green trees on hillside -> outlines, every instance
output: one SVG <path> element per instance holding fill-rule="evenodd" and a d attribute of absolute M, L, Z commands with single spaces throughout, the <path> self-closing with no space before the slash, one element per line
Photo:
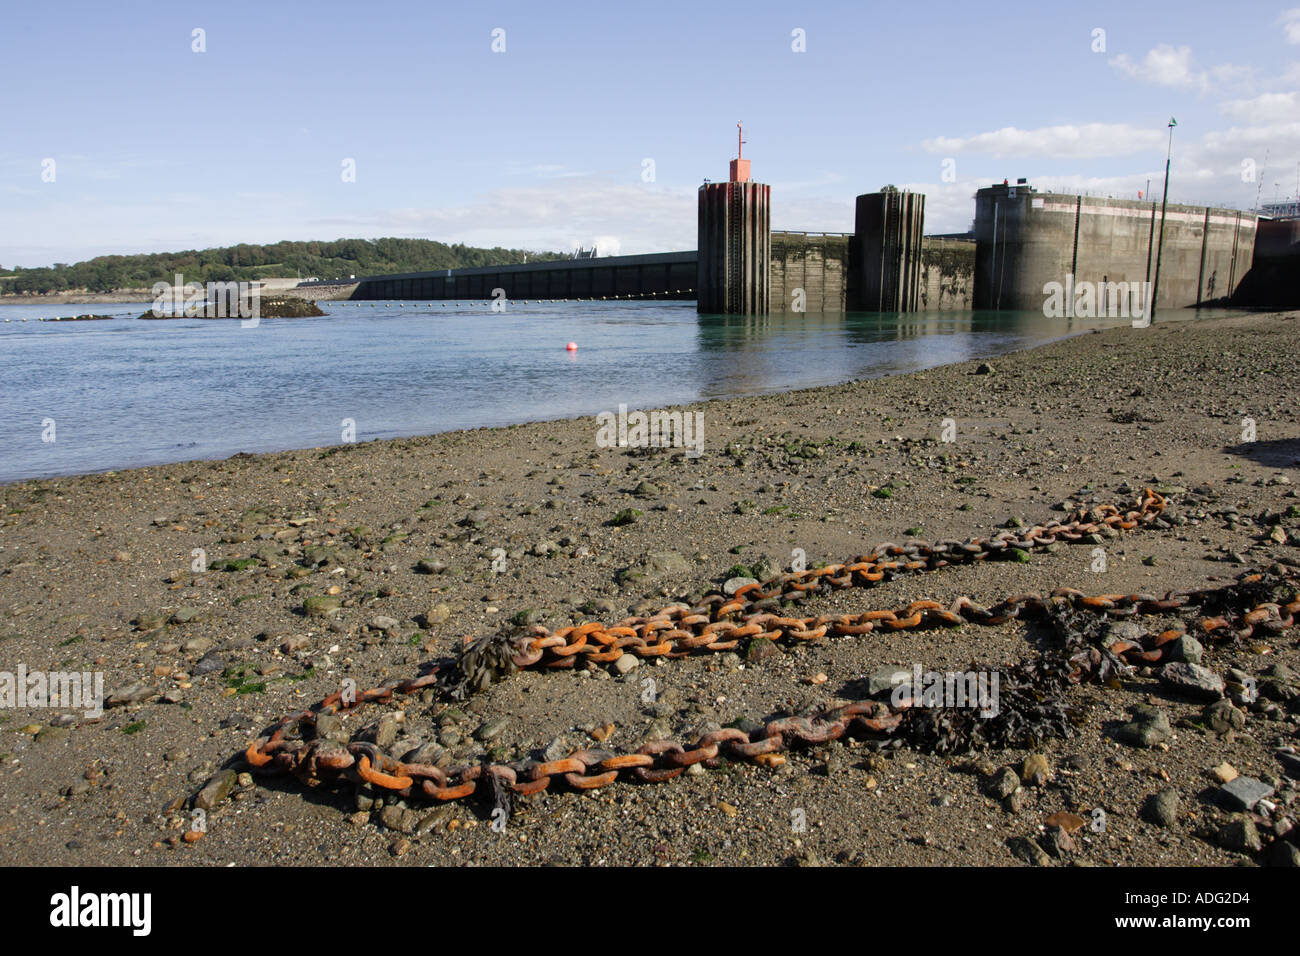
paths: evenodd
<path fill-rule="evenodd" d="M 84 262 L 29 269 L 17 269 L 0 280 L 0 292 L 41 293 L 83 289 L 92 292 L 151 287 L 157 281 L 172 281 L 178 272 L 189 282 L 249 280 L 277 276 L 329 279 L 387 273 L 410 272 L 506 264 L 523 261 L 525 254 L 531 262 L 567 258 L 561 253 L 541 253 L 495 247 L 490 249 L 418 239 L 385 238 L 376 240 L 342 239 L 331 242 L 281 242 L 269 245 L 241 244 L 229 247 L 155 254 L 102 256 Z"/>

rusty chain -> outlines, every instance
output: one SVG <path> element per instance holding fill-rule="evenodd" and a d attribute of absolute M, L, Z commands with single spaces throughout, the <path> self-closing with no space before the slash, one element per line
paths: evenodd
<path fill-rule="evenodd" d="M 872 587 L 898 574 L 1005 557 L 1017 550 L 1045 548 L 1059 540 L 1077 542 L 1106 528 L 1128 530 L 1147 525 L 1169 527 L 1162 517 L 1167 501 L 1148 488 L 1127 513 L 1110 504 L 1074 511 L 1067 519 L 1034 526 L 1020 535 L 1007 529 L 988 540 L 916 542 L 901 546 L 888 541 L 845 563 L 779 575 L 763 583 L 740 587 L 731 598 L 717 592 L 706 596 L 698 608 L 673 604 L 649 617 L 628 617 L 611 626 L 594 621 L 553 631 L 534 624 L 523 637 L 481 640 L 466 648 L 458 665 L 441 660 L 425 664 L 420 675 L 353 695 L 338 690 L 307 711 L 284 716 L 267 737 L 250 745 L 249 752 L 267 755 L 262 746 L 275 746 L 290 727 L 302 721 L 313 724 L 318 714 L 338 714 L 372 702 L 387 703 L 394 694 L 407 695 L 433 686 L 445 690 L 455 670 L 480 672 L 475 691 L 494 674 L 527 667 L 572 668 L 580 658 L 595 663 L 610 662 L 628 652 L 640 657 L 681 657 L 695 650 L 724 651 L 736 648 L 741 640 L 762 638 L 801 641 L 818 639 L 829 632 L 836 636 L 857 636 L 881 629 L 896 630 L 942 624 L 957 625 L 978 606 L 967 599 L 959 599 L 960 608 L 946 610 L 934 602 L 915 602 L 903 611 L 873 611 L 830 618 L 790 618 L 771 612 L 784 601 L 799 603 L 815 595 L 849 587 Z M 748 608 L 751 612 L 737 621 L 730 618 Z"/>
<path fill-rule="evenodd" d="M 1148 488 L 1132 510 L 1123 511 L 1111 504 L 1076 511 L 1063 521 L 1053 521 L 1019 532 L 1007 529 L 986 540 L 896 543 L 888 542 L 844 563 L 782 574 L 762 583 L 742 586 L 730 597 L 711 593 L 698 606 L 670 605 L 652 616 L 628 617 L 611 626 L 593 621 L 552 631 L 537 624 L 529 628 L 527 640 L 520 640 L 512 662 L 518 667 L 572 668 L 580 658 L 595 663 L 613 662 L 627 652 L 640 658 L 684 656 L 697 649 L 720 651 L 735 649 L 743 638 L 797 641 L 817 640 L 829 633 L 836 636 L 862 635 L 877 629 L 897 630 L 932 623 L 960 624 L 960 612 L 928 602 L 918 602 L 905 613 L 879 611 L 833 617 L 799 618 L 774 613 L 784 602 L 797 604 L 815 596 L 849 588 L 874 586 L 899 574 L 1005 558 L 1043 548 L 1058 541 L 1077 542 L 1106 529 L 1127 530 L 1145 526 L 1170 527 L 1162 517 L 1166 500 Z"/>
<path fill-rule="evenodd" d="M 1264 575 L 1244 575 L 1235 587 L 1171 593 L 1162 598 L 1146 594 L 1089 595 L 1071 588 L 1058 589 L 1045 599 L 1036 594 L 1014 595 L 989 608 L 961 595 L 948 606 L 923 599 L 892 610 L 871 610 L 855 615 L 788 617 L 773 612 L 775 606 L 850 587 L 871 587 L 898 574 L 1004 557 L 1014 550 L 1043 548 L 1058 540 L 1075 542 L 1106 528 L 1124 530 L 1147 526 L 1167 527 L 1164 499 L 1148 489 L 1132 511 L 1105 505 L 1017 533 L 1007 530 L 986 541 L 884 544 L 846 563 L 781 575 L 766 582 L 744 586 L 731 597 L 712 593 L 697 607 L 674 604 L 651 616 L 626 618 L 611 626 L 592 622 L 553 631 L 535 625 L 522 635 L 475 645 L 480 654 L 495 655 L 497 667 L 572 668 L 580 659 L 603 664 L 629 652 L 639 657 L 680 657 L 697 650 L 728 651 L 747 638 L 794 641 L 970 623 L 994 625 L 1017 619 L 1046 618 L 1058 621 L 1071 612 L 1116 618 L 1177 612 L 1191 606 L 1207 610 L 1198 627 L 1209 638 L 1245 638 L 1257 632 L 1277 633 L 1292 626 L 1300 594 L 1287 603 L 1262 599 Z M 447 770 L 431 764 L 401 762 L 368 741 L 339 742 L 314 736 L 317 719 L 434 688 L 445 692 L 467 656 L 458 663 L 445 660 L 426 663 L 417 676 L 351 695 L 338 690 L 308 710 L 282 718 L 267 735 L 251 742 L 243 755 L 249 765 L 262 771 L 293 773 L 313 786 L 344 778 L 404 797 L 448 801 L 469 797 L 485 782 L 497 793 L 532 794 L 546 789 L 557 776 L 577 790 L 606 786 L 623 774 L 645 782 L 668 781 L 698 763 L 716 767 L 721 759 L 743 759 L 766 763 L 783 761 L 781 750 L 838 739 L 846 734 L 896 735 L 915 713 L 908 702 L 859 701 L 830 708 L 809 717 L 786 717 L 770 721 L 752 734 L 730 727 L 707 733 L 690 745 L 668 740 L 647 742 L 632 754 L 586 749 L 559 760 L 476 765 Z M 1140 643 L 1129 639 L 1071 648 L 1066 669 L 1070 681 L 1105 672 L 1114 664 L 1152 664 L 1163 660 L 1166 646 L 1185 632 L 1174 627 Z M 1011 669 L 1012 681 L 1032 682 L 1043 675 L 1024 662 Z M 292 739 L 291 730 L 313 739 Z"/>
<path fill-rule="evenodd" d="M 368 784 L 399 797 L 447 802 L 472 796 L 484 781 L 517 795 L 535 794 L 547 789 L 557 777 L 576 790 L 604 787 L 623 774 L 643 782 L 662 782 L 678 776 L 695 763 L 716 767 L 721 759 L 782 762 L 781 751 L 832 741 L 847 734 L 889 736 L 901 731 L 915 712 L 909 699 L 900 702 L 860 701 L 828 708 L 810 716 L 792 716 L 771 720 L 752 734 L 730 726 L 703 735 L 690 745 L 670 740 L 650 741 L 628 754 L 586 748 L 558 760 L 476 765 L 447 770 L 431 764 L 402 762 L 384 753 L 374 742 L 319 739 L 296 741 L 283 738 L 284 724 L 270 737 L 252 742 L 244 755 L 251 766 L 267 771 L 293 773 L 313 785 L 345 779 Z M 1300 605 L 1300 592 L 1288 602 L 1259 601 L 1234 614 L 1227 607 L 1266 582 L 1263 574 L 1246 574 L 1234 586 L 1169 594 L 1164 599 L 1142 594 L 1089 596 L 1075 589 L 1060 588 L 1047 599 L 1034 594 L 1011 597 L 987 609 L 962 596 L 945 610 L 935 602 L 916 602 L 879 619 L 918 628 L 930 623 L 949 624 L 953 615 L 960 620 L 989 625 L 1017 619 L 1055 618 L 1066 612 L 1089 612 L 1111 618 L 1164 614 L 1190 607 L 1213 607 L 1218 612 L 1200 619 L 1199 630 L 1210 639 L 1247 638 L 1258 632 L 1277 634 L 1292 626 Z M 1140 643 L 1128 639 L 1070 648 L 1071 682 L 1102 671 L 1105 662 L 1154 663 L 1163 659 L 1165 646 L 1186 632 L 1171 628 Z M 390 700 L 394 694 L 409 694 L 436 682 L 437 671 L 431 670 L 419 677 L 360 694 L 349 710 L 368 702 Z M 1021 663 L 1010 669 L 1011 685 L 1038 677 L 1032 664 Z M 337 693 L 297 719 L 307 720 L 310 713 L 337 712 L 341 700 Z M 918 612 L 923 616 L 917 624 L 910 623 Z"/>

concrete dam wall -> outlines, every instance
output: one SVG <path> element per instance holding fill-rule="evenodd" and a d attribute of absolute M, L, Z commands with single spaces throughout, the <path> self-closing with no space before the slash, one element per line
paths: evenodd
<path fill-rule="evenodd" d="M 429 299 L 492 300 L 495 289 L 502 289 L 505 299 L 589 299 L 638 297 L 687 300 L 696 299 L 697 258 L 694 251 L 670 253 L 566 260 L 488 267 L 471 268 L 362 278 L 352 299 Z"/>
<path fill-rule="evenodd" d="M 639 298 L 669 300 L 695 300 L 697 253 L 689 252 L 596 258 L 373 277 L 359 279 L 351 299 L 491 300 L 494 288 L 504 289 L 506 299 L 562 299 Z M 850 268 L 849 233 L 771 232 L 769 268 L 769 309 L 773 312 L 793 311 L 795 290 L 802 289 L 804 312 L 845 312 Z M 970 309 L 974 256 L 974 241 L 924 238 L 922 245 L 920 310 Z"/>
<path fill-rule="evenodd" d="M 921 254 L 920 311 L 969 311 L 973 304 L 976 245 L 974 239 L 926 237 L 922 241 Z"/>
<path fill-rule="evenodd" d="M 851 262 L 852 233 L 774 232 L 772 242 L 770 310 L 774 312 L 792 311 L 796 289 L 803 289 L 805 312 L 845 312 L 854 275 Z M 975 244 L 973 239 L 927 237 L 921 240 L 918 311 L 959 311 L 972 309 L 974 280 Z"/>
<path fill-rule="evenodd" d="M 771 233 L 770 290 L 769 305 L 772 312 L 796 311 L 797 290 L 802 290 L 802 312 L 844 312 L 849 271 L 849 233 L 776 232 Z"/>
<path fill-rule="evenodd" d="M 1157 248 L 1162 244 L 1160 203 L 1037 192 L 1021 183 L 980 189 L 976 195 L 974 309 L 1041 310 L 1047 297 L 1043 286 L 1053 282 L 1064 285 L 1071 275 L 1077 289 L 1081 283 L 1142 283 L 1155 280 Z M 1256 229 L 1256 216 L 1236 210 L 1170 204 L 1165 212 L 1157 308 L 1183 308 L 1232 295 L 1251 266 Z"/>
<path fill-rule="evenodd" d="M 890 190 L 859 197 L 855 234 L 770 231 L 768 187 L 748 180 L 708 185 L 700 190 L 700 237 L 709 252 L 704 262 L 696 251 L 568 260 L 361 278 L 352 299 L 491 300 L 496 290 L 508 300 L 569 299 L 657 299 L 695 301 L 700 311 L 725 313 L 885 311 L 1044 310 L 1050 282 L 1079 291 L 1086 282 L 1095 290 L 1092 315 L 1145 305 L 1145 283 L 1155 281 L 1159 249 L 1158 309 L 1227 305 L 1295 306 L 1299 297 L 1295 227 L 1264 220 L 1256 256 L 1257 217 L 1252 213 L 1202 206 L 1170 205 L 1162 218 L 1159 203 L 1038 192 L 1024 183 L 991 186 L 977 192 L 974 237 L 923 237 L 924 197 Z M 1086 299 L 1067 299 L 1081 319 Z"/>

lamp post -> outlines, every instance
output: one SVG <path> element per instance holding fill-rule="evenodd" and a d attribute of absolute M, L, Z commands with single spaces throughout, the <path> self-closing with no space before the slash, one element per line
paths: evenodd
<path fill-rule="evenodd" d="M 1151 302 L 1147 318 L 1148 322 L 1154 321 L 1158 293 L 1166 209 L 1171 160 L 1173 128 L 1177 125 L 1175 119 L 1171 117 L 1168 125 L 1169 137 L 1163 195 L 1161 207 L 1160 234 L 1157 244 L 1155 276 L 1152 289 Z"/>

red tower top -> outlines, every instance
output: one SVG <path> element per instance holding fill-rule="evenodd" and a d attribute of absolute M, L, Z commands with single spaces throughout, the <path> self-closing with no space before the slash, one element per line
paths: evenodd
<path fill-rule="evenodd" d="M 743 124 L 738 121 L 738 157 L 730 162 L 730 182 L 746 182 L 750 180 L 750 161 L 742 159 L 743 149 Z"/>

